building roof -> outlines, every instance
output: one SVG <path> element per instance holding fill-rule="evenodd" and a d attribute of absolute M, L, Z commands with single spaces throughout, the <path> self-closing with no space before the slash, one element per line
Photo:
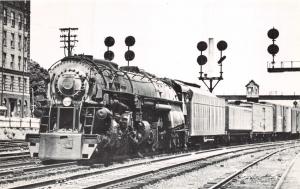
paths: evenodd
<path fill-rule="evenodd" d="M 249 81 L 249 83 L 244 87 L 247 87 L 251 84 L 253 84 L 257 86 L 259 89 L 259 85 L 253 80 Z"/>

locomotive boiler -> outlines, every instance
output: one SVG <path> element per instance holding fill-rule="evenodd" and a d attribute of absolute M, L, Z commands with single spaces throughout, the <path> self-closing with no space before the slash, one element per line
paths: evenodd
<path fill-rule="evenodd" d="M 97 155 L 102 156 L 105 152 L 109 151 L 115 154 L 132 154 L 158 150 L 175 148 L 179 146 L 184 146 L 186 141 L 186 133 L 182 99 L 181 90 L 175 91 L 174 88 L 178 88 L 178 84 L 172 80 L 164 79 L 160 79 L 151 74 L 132 66 L 120 67 L 115 63 L 108 61 L 95 59 L 91 56 L 78 55 L 63 58 L 54 64 L 49 68 L 50 80 L 48 86 L 48 92 L 49 106 L 43 110 L 43 114 L 41 118 L 40 130 L 40 134 L 27 134 L 26 139 L 31 144 L 29 145 L 31 156 L 38 157 L 42 160 L 74 160 L 89 159 L 93 156 Z"/>

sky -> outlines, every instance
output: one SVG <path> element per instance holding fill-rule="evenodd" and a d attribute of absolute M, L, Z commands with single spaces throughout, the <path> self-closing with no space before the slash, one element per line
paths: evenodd
<path fill-rule="evenodd" d="M 206 41 L 210 38 L 214 38 L 214 51 L 215 59 L 203 66 L 203 71 L 210 76 L 219 76 L 219 68 L 216 62 L 219 57 L 219 52 L 216 47 L 218 41 L 225 40 L 229 47 L 222 53 L 227 57 L 223 63 L 223 79 L 214 90 L 214 94 L 245 94 L 245 86 L 251 79 L 260 85 L 260 94 L 300 94 L 300 87 L 299 83 L 300 73 L 296 72 L 278 73 L 267 73 L 267 62 L 272 61 L 272 57 L 267 51 L 267 47 L 273 42 L 267 36 L 268 30 L 274 27 L 280 31 L 275 43 L 279 46 L 279 53 L 274 57 L 278 65 L 282 61 L 300 61 L 300 0 L 294 0 L 188 0 L 56 0 L 31 0 L 31 58 L 47 69 L 55 62 L 65 56 L 59 40 L 60 33 L 59 28 L 64 27 L 76 27 L 80 29 L 76 32 L 79 41 L 73 53 L 78 54 L 89 54 L 97 58 L 102 58 L 106 48 L 104 44 L 105 37 L 112 36 L 116 41 L 114 46 L 110 48 L 115 54 L 114 62 L 122 66 L 128 65 L 123 56 L 127 48 L 124 41 L 127 36 L 131 35 L 135 37 L 137 43 L 131 48 L 135 53 L 135 58 L 130 65 L 139 67 L 159 77 L 166 77 L 199 84 L 202 88 L 206 88 L 198 78 L 200 69 L 196 59 L 201 53 L 196 49 L 198 41 Z M 208 57 L 208 49 L 203 53 Z"/>

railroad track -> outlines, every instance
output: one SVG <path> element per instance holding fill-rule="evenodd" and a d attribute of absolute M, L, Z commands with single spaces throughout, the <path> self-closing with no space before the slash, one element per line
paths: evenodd
<path fill-rule="evenodd" d="M 220 188 L 226 184 L 227 184 L 232 180 L 248 169 L 252 167 L 262 161 L 277 153 L 287 149 L 290 149 L 288 148 L 284 148 L 271 153 L 259 159 L 254 161 L 234 173 L 230 175 L 218 182 L 214 184 L 214 182 L 210 182 L 210 185 L 212 186 L 206 185 L 205 188 L 212 189 L 216 189 Z"/>
<path fill-rule="evenodd" d="M 29 150 L 24 150 L 24 151 L 8 152 L 2 153 L 4 152 L 0 153 L 0 161 L 4 161 L 13 160 L 20 159 L 29 158 L 30 156 Z"/>
<path fill-rule="evenodd" d="M 1 147 L 0 152 L 0 153 L 5 152 L 15 151 L 22 150 L 28 150 L 28 147 L 8 147 L 10 148 L 6 148 L 2 149 Z"/>
<path fill-rule="evenodd" d="M 295 145 L 293 146 L 287 147 L 268 153 L 259 158 L 251 158 L 246 161 L 244 166 L 240 166 L 237 170 L 227 173 L 220 177 L 214 178 L 214 180 L 207 182 L 202 188 L 209 189 L 214 189 L 237 188 L 272 188 L 279 189 L 280 186 L 293 163 L 295 159 L 287 166 L 287 164 L 294 155 L 295 153 L 299 155 L 299 145 Z M 281 175 L 281 178 L 279 179 L 278 175 Z"/>
<path fill-rule="evenodd" d="M 276 187 L 275 185 L 274 189 L 278 189 L 282 188 L 283 184 L 289 173 L 291 169 L 294 165 L 295 162 L 300 155 L 300 153 L 296 155 L 285 170 L 283 174 L 282 174 L 280 178 L 276 184 Z"/>
<path fill-rule="evenodd" d="M 64 173 L 64 176 L 48 177 L 48 179 L 41 180 L 28 184 L 23 183 L 21 184 L 16 184 L 12 186 L 6 186 L 6 188 L 34 188 L 47 186 L 51 188 L 93 188 L 113 186 L 116 187 L 130 187 L 138 185 L 144 185 L 152 182 L 156 180 L 153 174 L 168 177 L 172 177 L 172 172 L 174 173 L 190 171 L 194 169 L 198 169 L 219 161 L 223 161 L 229 158 L 236 156 L 238 154 L 233 155 L 232 153 L 240 153 L 238 155 L 242 155 L 246 153 L 252 153 L 258 149 L 256 148 L 275 148 L 279 145 L 287 144 L 286 142 L 277 143 L 260 145 L 253 145 L 245 147 L 233 147 L 215 150 L 211 150 L 193 153 L 183 154 L 171 157 L 160 158 L 153 160 L 145 160 L 138 163 L 133 163 L 131 164 L 105 168 L 87 168 L 90 170 L 79 173 L 67 174 Z M 218 156 L 227 156 L 220 159 Z M 209 160 L 216 157 L 216 160 Z M 267 149 L 259 149 L 263 151 Z"/>
<path fill-rule="evenodd" d="M 13 169 L 9 169 L 2 171 L 0 171 L 0 185 L 3 184 L 15 182 L 23 180 L 25 180 L 37 178 L 42 175 L 45 176 L 45 171 L 47 174 L 47 176 L 55 174 L 59 172 L 65 172 L 65 170 L 73 171 L 77 171 L 81 169 L 87 167 L 85 166 L 77 166 L 77 162 L 66 162 L 62 163 L 58 163 L 49 165 L 45 165 L 37 164 L 34 167 L 33 165 L 25 166 Z"/>

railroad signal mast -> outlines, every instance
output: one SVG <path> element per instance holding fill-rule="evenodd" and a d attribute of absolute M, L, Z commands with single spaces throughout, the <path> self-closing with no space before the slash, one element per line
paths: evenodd
<path fill-rule="evenodd" d="M 63 42 L 63 46 L 60 48 L 64 48 L 64 53 L 66 57 L 66 50 L 67 52 L 67 56 L 72 56 L 72 51 L 75 46 L 75 43 L 79 41 L 76 39 L 77 35 L 75 34 L 70 34 L 74 31 L 79 29 L 77 28 L 60 28 L 60 30 L 62 33 L 62 35 L 60 35 L 61 40 L 59 41 L 62 42 Z"/>
<path fill-rule="evenodd" d="M 277 72 L 291 72 L 300 71 L 300 67 L 294 66 L 295 63 L 300 63 L 300 61 L 280 61 L 280 66 L 275 67 L 276 62 L 275 61 L 275 55 L 279 52 L 279 48 L 278 45 L 275 44 L 275 42 L 279 35 L 279 31 L 273 27 L 273 28 L 269 30 L 267 34 L 270 39 L 272 40 L 272 44 L 269 45 L 267 49 L 268 51 L 272 56 L 272 60 L 269 64 L 268 62 L 268 69 L 267 67 L 268 72 L 272 73 Z"/>
<path fill-rule="evenodd" d="M 219 64 L 220 68 L 220 76 L 216 77 L 208 77 L 206 73 L 203 72 L 203 70 L 202 66 L 204 66 L 207 62 L 207 57 L 201 53 L 207 49 L 207 43 L 203 41 L 201 41 L 197 44 L 197 48 L 200 52 L 200 54 L 197 59 L 197 61 L 200 67 L 200 75 L 199 80 L 200 80 L 204 83 L 211 93 L 212 93 L 214 89 L 221 80 L 223 80 L 223 76 L 222 63 L 226 58 L 226 56 L 223 56 L 222 53 L 227 47 L 227 43 L 224 41 L 222 40 L 218 42 L 217 47 L 220 52 L 220 58 L 217 63 Z M 209 83 L 208 85 L 206 82 L 207 80 Z M 214 81 L 216 81 L 215 85 L 214 82 Z"/>
<path fill-rule="evenodd" d="M 279 35 L 279 31 L 273 27 L 273 28 L 269 30 L 267 34 L 270 39 L 272 40 L 272 44 L 269 45 L 267 49 L 270 54 L 272 55 L 272 60 L 270 65 L 268 62 L 268 69 L 267 67 L 268 72 L 272 73 L 285 72 L 293 72 L 300 71 L 300 67 L 294 67 L 293 63 L 299 63 L 300 61 L 281 61 L 280 67 L 275 67 L 276 62 L 275 62 L 274 58 L 277 53 L 279 52 L 279 48 L 275 43 L 275 42 Z M 297 107 L 297 102 L 296 99 L 293 103 L 294 107 Z M 290 63 L 290 67 L 288 64 L 288 66 L 284 65 L 284 63 Z M 282 96 L 282 100 L 285 100 L 285 98 L 286 97 Z"/>
<path fill-rule="evenodd" d="M 127 36 L 125 39 L 125 45 L 127 46 L 127 50 L 124 55 L 125 60 L 127 61 L 129 67 L 129 62 L 133 60 L 135 58 L 135 54 L 134 51 L 130 50 L 130 46 L 131 48 L 135 43 L 135 38 L 132 36 Z M 107 50 L 104 54 L 104 59 L 110 61 L 112 61 L 114 58 L 114 52 L 109 49 L 111 47 L 115 44 L 115 41 L 113 37 L 110 36 L 105 38 L 104 43 L 107 48 Z"/>

